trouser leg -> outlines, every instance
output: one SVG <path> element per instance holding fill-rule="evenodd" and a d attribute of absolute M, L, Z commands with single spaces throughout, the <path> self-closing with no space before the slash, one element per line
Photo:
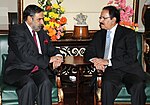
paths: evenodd
<path fill-rule="evenodd" d="M 33 80 L 29 77 L 27 78 L 29 79 L 25 79 L 29 81 L 21 88 L 17 89 L 17 93 L 18 97 L 19 105 L 34 105 L 35 99 L 37 96 L 38 89 L 36 85 Z"/>
<path fill-rule="evenodd" d="M 114 101 L 118 94 L 121 88 L 121 76 L 119 72 L 117 71 L 113 71 L 109 69 L 107 70 L 106 70 L 102 78 L 102 105 L 114 105 Z"/>
<path fill-rule="evenodd" d="M 141 80 L 138 76 L 131 74 L 127 74 L 126 76 L 125 74 L 124 82 L 125 80 L 125 84 L 127 88 L 129 94 L 131 94 L 131 101 L 132 105 L 145 105 L 146 100 L 145 89 L 145 84 L 142 79 Z"/>
<path fill-rule="evenodd" d="M 52 84 L 47 74 L 42 70 L 38 72 L 33 75 L 32 77 L 38 87 L 39 93 L 38 91 L 38 96 L 37 101 L 38 105 L 52 105 Z"/>
<path fill-rule="evenodd" d="M 39 87 L 38 101 L 38 105 L 52 105 L 52 97 L 50 96 L 52 96 L 51 92 L 52 92 L 51 86 L 49 81 L 44 81 Z"/>
<path fill-rule="evenodd" d="M 140 84 L 134 84 L 136 85 L 132 86 L 132 88 L 131 92 L 132 90 L 131 95 L 131 101 L 132 105 L 145 105 L 146 99 L 146 97 L 144 89 L 145 89 L 143 83 L 138 83 Z"/>
<path fill-rule="evenodd" d="M 102 105 L 114 105 L 114 101 L 118 94 L 121 88 L 121 86 L 118 87 L 117 85 L 117 87 L 112 85 L 112 83 L 107 81 L 108 82 L 105 81 L 102 85 Z"/>
<path fill-rule="evenodd" d="M 34 105 L 35 100 L 37 101 L 38 105 L 52 105 L 52 83 L 51 83 L 47 74 L 45 71 L 46 70 L 40 70 L 34 73 L 30 74 L 29 72 L 19 70 L 15 70 L 11 72 L 10 72 L 8 76 L 8 77 L 12 77 L 7 79 L 7 80 L 10 79 L 8 80 L 14 79 L 15 82 L 12 84 L 10 85 L 13 85 L 17 87 L 18 87 L 17 92 L 19 103 L 19 105 Z M 17 72 L 17 77 L 16 75 Z"/>

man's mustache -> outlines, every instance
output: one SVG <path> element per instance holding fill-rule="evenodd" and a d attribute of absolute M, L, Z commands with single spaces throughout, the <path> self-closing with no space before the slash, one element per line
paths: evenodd
<path fill-rule="evenodd" d="M 100 25 L 105 25 L 102 23 L 100 23 Z"/>
<path fill-rule="evenodd" d="M 101 25 L 105 25 L 102 23 L 100 23 L 99 26 L 101 29 Z"/>

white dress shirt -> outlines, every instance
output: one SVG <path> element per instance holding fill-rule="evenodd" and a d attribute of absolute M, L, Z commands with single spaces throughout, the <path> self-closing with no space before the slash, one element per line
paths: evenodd
<path fill-rule="evenodd" d="M 36 36 L 37 43 L 38 47 L 39 54 L 43 54 L 42 53 L 41 47 L 39 39 L 37 32 L 35 32 Z M 29 23 L 25 22 L 32 36 L 33 38 L 32 28 L 27 24 Z M 56 54 L 56 56 L 60 56 L 63 57 L 61 54 Z"/>
<path fill-rule="evenodd" d="M 108 57 L 109 62 L 108 66 L 112 66 L 111 60 L 110 60 L 112 57 L 112 47 L 115 33 L 116 29 L 118 25 L 117 23 L 112 29 L 108 30 L 107 29 L 107 33 L 108 31 L 112 31 L 111 32 L 110 36 L 111 38 L 110 46 L 109 49 L 110 47 Z"/>
<path fill-rule="evenodd" d="M 36 31 L 35 30 L 36 37 L 38 48 L 39 54 L 42 54 L 41 47 L 38 35 Z M 32 31 L 33 29 L 29 26 L 27 22 L 25 22 L 33 38 L 33 34 Z"/>

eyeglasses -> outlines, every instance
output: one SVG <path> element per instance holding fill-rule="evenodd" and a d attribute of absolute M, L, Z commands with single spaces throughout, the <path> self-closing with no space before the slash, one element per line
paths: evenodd
<path fill-rule="evenodd" d="M 104 19 L 105 20 L 111 17 L 106 17 L 100 16 L 99 19 Z"/>

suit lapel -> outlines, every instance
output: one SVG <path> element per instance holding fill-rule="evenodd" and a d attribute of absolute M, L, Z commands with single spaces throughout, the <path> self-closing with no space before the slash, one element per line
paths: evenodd
<path fill-rule="evenodd" d="M 106 37 L 106 33 L 107 31 L 103 29 L 101 30 L 97 33 L 95 33 L 99 35 L 95 35 L 98 37 L 94 38 L 95 41 L 93 42 L 96 43 L 96 48 L 98 52 L 98 57 L 103 57 L 104 55 L 105 47 Z"/>
<path fill-rule="evenodd" d="M 104 56 L 105 48 L 106 39 L 106 35 L 107 31 L 105 29 L 102 34 L 103 36 L 102 37 L 104 38 L 101 38 L 105 40 L 101 40 L 102 42 L 102 51 L 100 52 L 103 52 L 102 56 Z"/>
<path fill-rule="evenodd" d="M 116 29 L 113 42 L 112 51 L 112 56 L 114 51 L 115 50 L 113 50 L 118 43 L 118 42 L 122 36 L 122 33 L 121 26 L 118 25 Z"/>
<path fill-rule="evenodd" d="M 29 35 L 26 37 L 28 37 L 32 44 L 34 44 L 36 50 L 38 51 L 38 49 L 36 43 L 35 43 L 31 33 L 25 23 L 23 23 L 25 31 L 27 34 L 25 35 Z"/>
<path fill-rule="evenodd" d="M 116 45 L 118 41 L 122 35 L 122 32 L 120 28 L 122 28 L 118 25 L 116 29 L 114 38 L 113 43 L 113 47 L 116 46 Z"/>

